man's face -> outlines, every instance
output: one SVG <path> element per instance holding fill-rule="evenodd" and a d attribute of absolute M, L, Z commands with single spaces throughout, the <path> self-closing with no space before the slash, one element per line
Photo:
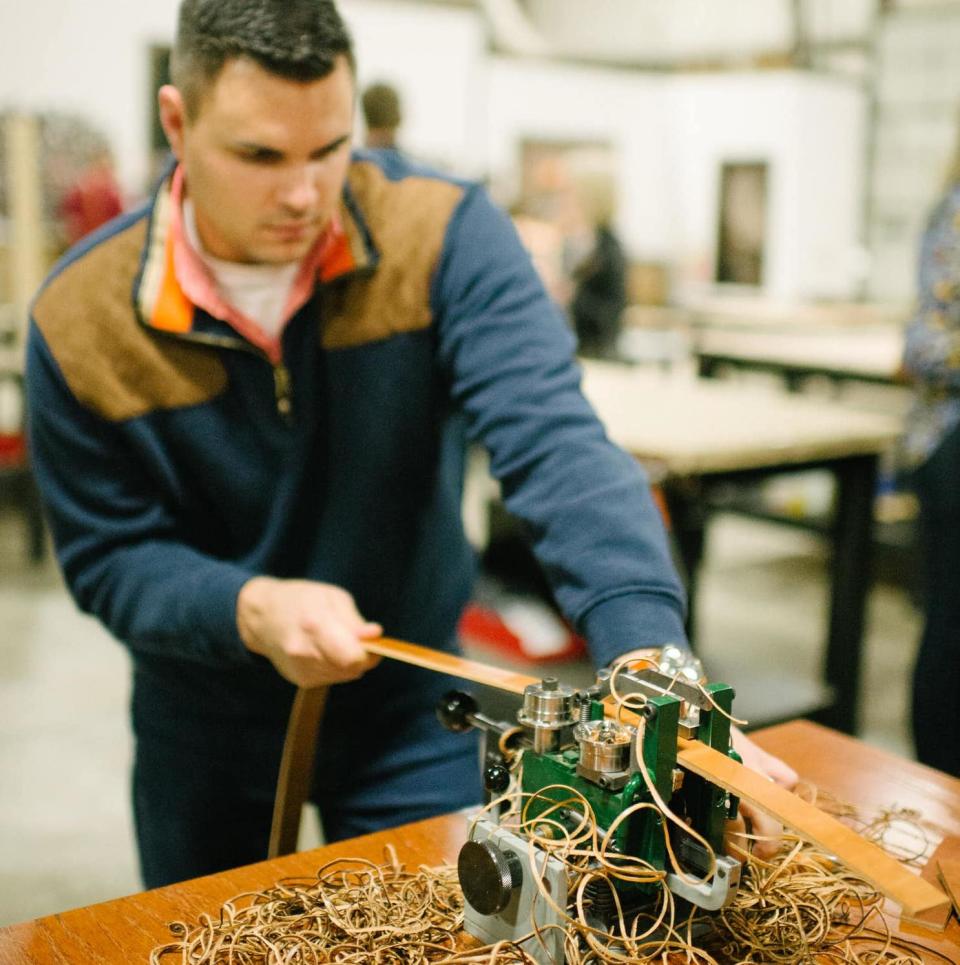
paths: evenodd
<path fill-rule="evenodd" d="M 180 91 L 170 85 L 160 91 L 161 120 L 174 151 L 184 168 L 188 195 L 193 201 L 199 235 L 209 254 L 224 260 L 248 263 L 283 264 L 302 260 L 327 225 L 338 204 L 348 168 L 354 104 L 354 79 L 347 58 L 340 56 L 332 73 L 316 81 L 300 82 L 275 76 L 247 58 L 229 59 L 198 103 L 196 116 L 188 118 Z"/>

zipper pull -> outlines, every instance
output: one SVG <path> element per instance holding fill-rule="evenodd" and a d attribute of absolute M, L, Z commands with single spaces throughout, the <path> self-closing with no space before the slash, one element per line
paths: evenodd
<path fill-rule="evenodd" d="M 292 421 L 292 404 L 291 383 L 289 371 L 281 361 L 273 366 L 276 404 L 278 414 L 287 422 Z"/>

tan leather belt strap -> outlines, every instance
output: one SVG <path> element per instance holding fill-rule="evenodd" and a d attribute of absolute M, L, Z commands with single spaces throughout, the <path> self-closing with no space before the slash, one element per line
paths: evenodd
<path fill-rule="evenodd" d="M 268 857 L 273 858 L 296 851 L 301 820 L 302 808 L 310 793 L 314 769 L 318 731 L 329 688 L 321 687 L 307 690 L 302 688 L 297 691 L 291 712 L 280 766 L 270 836 Z"/>
<path fill-rule="evenodd" d="M 511 693 L 522 695 L 526 686 L 539 683 L 540 678 L 519 673 L 470 660 L 457 655 L 440 651 L 403 641 L 387 638 L 363 642 L 364 649 L 369 653 L 397 660 L 407 664 L 442 673 Z"/>
<path fill-rule="evenodd" d="M 764 777 L 700 742 L 680 739 L 678 743 L 678 762 L 688 769 L 758 807 L 804 838 L 837 857 L 843 865 L 863 878 L 913 916 L 925 913 L 942 928 L 950 911 L 950 899 L 931 883 L 923 879 L 871 842 L 864 839 L 851 828 Z"/>

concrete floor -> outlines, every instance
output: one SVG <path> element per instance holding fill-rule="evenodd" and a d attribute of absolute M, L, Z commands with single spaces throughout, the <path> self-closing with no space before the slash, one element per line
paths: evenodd
<path fill-rule="evenodd" d="M 128 804 L 127 775 L 132 750 L 127 720 L 128 664 L 124 651 L 93 621 L 76 613 L 51 563 L 35 569 L 25 565 L 24 534 L 19 518 L 0 514 L 0 926 L 139 890 Z M 825 616 L 824 549 L 815 537 L 783 527 L 725 516 L 711 526 L 700 603 L 700 649 L 714 677 L 734 684 L 740 694 L 737 711 L 749 704 L 761 713 L 784 705 L 784 681 L 791 693 L 815 687 Z M 869 608 L 864 739 L 904 755 L 910 752 L 905 717 L 909 670 L 919 629 L 919 618 L 900 588 L 879 584 L 873 592 Z"/>

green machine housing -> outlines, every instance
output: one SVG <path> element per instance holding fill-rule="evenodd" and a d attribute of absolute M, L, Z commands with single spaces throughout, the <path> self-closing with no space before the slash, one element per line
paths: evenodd
<path fill-rule="evenodd" d="M 661 663 L 616 672 L 615 690 L 643 720 L 637 727 L 605 717 L 612 684 L 610 672 L 601 670 L 593 687 L 578 691 L 550 677 L 526 687 L 516 723 L 487 718 L 468 694 L 450 693 L 437 709 L 443 724 L 457 731 L 477 727 L 487 736 L 485 783 L 491 798 L 507 792 L 511 777 L 498 748 L 512 735 L 522 753 L 520 781 L 522 793 L 521 828 L 534 829 L 537 836 L 560 838 L 582 826 L 587 806 L 614 863 L 617 855 L 641 859 L 663 876 L 674 895 L 706 911 L 716 911 L 731 901 L 739 886 L 740 862 L 721 853 L 726 821 L 736 816 L 738 801 L 722 788 L 683 768 L 678 761 L 678 738 L 696 739 L 739 761 L 730 741 L 734 689 L 723 683 L 703 684 L 700 663 L 684 652 L 668 653 Z M 481 847 L 475 842 L 468 846 L 470 860 L 461 862 L 461 882 L 478 928 L 487 936 L 512 934 L 513 925 L 493 919 L 504 916 L 522 876 L 511 851 L 493 843 L 492 838 Z M 637 907 L 655 898 L 661 883 L 616 881 L 620 907 Z M 661 802 L 707 843 L 709 849 L 675 823 L 663 817 Z M 483 834 L 502 837 L 495 827 L 508 830 L 495 814 Z M 680 869 L 672 867 L 666 843 L 667 836 Z M 643 802 L 654 806 L 638 808 L 624 818 L 624 812 Z"/>
<path fill-rule="evenodd" d="M 614 829 L 608 843 L 611 853 L 639 857 L 656 869 L 670 872 L 663 817 L 657 808 L 640 808 L 625 820 L 617 822 L 623 812 L 640 803 L 657 804 L 637 761 L 632 728 L 612 729 L 604 718 L 604 703 L 591 698 L 568 737 L 558 728 L 556 749 L 538 751 L 531 747 L 523 754 L 521 788 L 526 796 L 523 817 L 528 822 L 544 815 L 572 827 L 579 821 L 582 804 L 562 788 L 571 787 L 587 802 L 600 830 Z M 726 821 L 736 816 L 737 800 L 723 789 L 679 766 L 677 759 L 678 737 L 693 736 L 724 754 L 739 759 L 730 743 L 730 717 L 734 692 L 730 686 L 717 683 L 703 687 L 710 700 L 699 706 L 695 735 L 687 722 L 681 735 L 681 714 L 689 720 L 690 712 L 682 697 L 671 694 L 648 695 L 643 712 L 642 765 L 659 798 L 679 817 L 702 836 L 717 855 L 721 852 Z M 628 763 L 621 771 L 586 770 L 582 763 L 584 745 L 574 736 L 580 727 L 582 736 L 627 742 Z M 709 871 L 709 854 L 689 835 L 667 822 L 674 852 L 686 870 L 699 877 Z M 650 892 L 657 885 L 623 885 L 624 891 Z M 537 832 L 563 834 L 549 819 Z"/>

